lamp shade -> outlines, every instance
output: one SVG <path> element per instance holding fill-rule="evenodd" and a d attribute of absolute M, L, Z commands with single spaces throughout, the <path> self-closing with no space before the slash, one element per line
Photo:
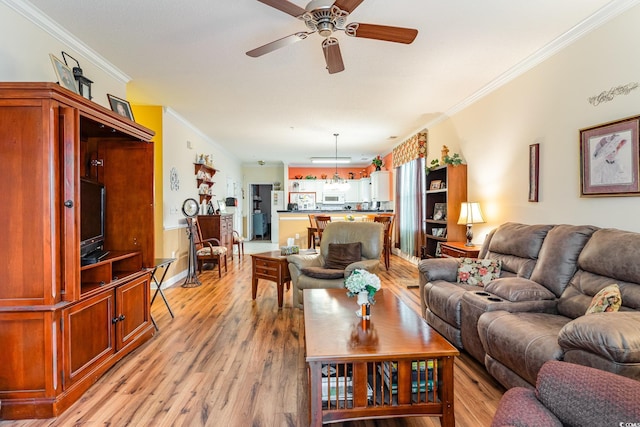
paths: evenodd
<path fill-rule="evenodd" d="M 479 203 L 475 202 L 465 202 L 461 204 L 460 216 L 457 223 L 457 224 L 461 225 L 466 224 L 471 224 L 484 223 L 485 221 L 482 214 Z"/>

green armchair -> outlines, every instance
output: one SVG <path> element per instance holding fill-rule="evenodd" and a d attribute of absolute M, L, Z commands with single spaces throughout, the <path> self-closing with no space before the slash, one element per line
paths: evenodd
<path fill-rule="evenodd" d="M 293 307 L 303 308 L 303 290 L 321 288 L 344 288 L 344 280 L 356 269 L 363 269 L 376 274 L 380 268 L 380 259 L 384 243 L 384 227 L 381 223 L 369 222 L 344 222 L 333 222 L 327 225 L 322 235 L 322 239 L 320 244 L 319 253 L 311 255 L 292 255 L 288 257 L 289 266 L 293 287 Z M 341 254 L 336 257 L 335 252 L 330 254 L 330 247 L 332 251 L 338 250 L 335 244 L 346 244 L 361 242 L 359 260 L 349 263 L 338 269 L 328 265 L 327 261 L 333 261 L 337 258 L 345 259 Z"/>

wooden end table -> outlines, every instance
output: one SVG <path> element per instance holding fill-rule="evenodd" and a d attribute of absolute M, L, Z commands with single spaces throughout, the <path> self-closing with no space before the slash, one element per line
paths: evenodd
<path fill-rule="evenodd" d="M 443 427 L 454 427 L 454 359 L 460 352 L 434 330 L 418 315 L 391 292 L 383 289 L 375 294 L 376 304 L 371 307 L 371 321 L 363 321 L 355 315 L 357 307 L 356 299 L 347 297 L 345 289 L 304 289 L 305 354 L 309 369 L 310 411 L 310 425 L 314 426 L 352 419 L 399 417 L 410 415 L 439 416 Z"/>
<path fill-rule="evenodd" d="M 280 251 L 269 251 L 264 253 L 251 254 L 252 260 L 252 299 L 255 301 L 257 294 L 258 279 L 262 279 L 272 281 L 277 284 L 277 289 L 278 307 L 282 309 L 283 303 L 284 284 L 286 283 L 289 291 L 291 279 L 288 265 L 287 256 L 280 255 Z"/>
<path fill-rule="evenodd" d="M 459 258 L 463 257 L 472 258 L 477 258 L 479 254 L 481 247 L 476 245 L 472 246 L 466 246 L 464 242 L 441 242 L 441 251 L 442 257 L 448 257 Z"/>

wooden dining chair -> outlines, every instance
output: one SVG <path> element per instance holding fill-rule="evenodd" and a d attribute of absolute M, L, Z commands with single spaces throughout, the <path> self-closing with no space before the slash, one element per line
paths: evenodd
<path fill-rule="evenodd" d="M 308 228 L 307 238 L 308 242 L 308 248 L 314 248 L 314 250 L 316 246 L 317 234 L 317 224 L 315 220 L 315 214 L 308 214 L 310 226 Z"/>
<path fill-rule="evenodd" d="M 221 242 L 216 238 L 203 239 L 199 223 L 196 218 L 187 218 L 187 222 L 193 233 L 196 257 L 198 268 L 198 272 L 202 273 L 203 264 L 213 262 L 217 263 L 219 276 L 221 278 L 221 267 L 224 262 L 225 274 L 227 271 L 227 248 L 221 245 Z"/>
<path fill-rule="evenodd" d="M 239 259 L 241 260 L 244 255 L 244 243 L 245 237 L 235 230 L 232 231 L 233 241 L 232 245 L 237 246 Z"/>
<path fill-rule="evenodd" d="M 331 216 L 325 215 L 315 215 L 315 219 L 317 232 L 317 245 L 318 247 L 322 238 L 322 234 L 327 224 L 331 222 Z"/>
<path fill-rule="evenodd" d="M 385 266 L 388 271 L 390 265 L 391 243 L 391 239 L 394 219 L 394 215 L 385 214 L 383 215 L 378 215 L 374 218 L 374 222 L 382 223 L 384 227 L 384 232 L 383 251 L 382 253 Z"/>

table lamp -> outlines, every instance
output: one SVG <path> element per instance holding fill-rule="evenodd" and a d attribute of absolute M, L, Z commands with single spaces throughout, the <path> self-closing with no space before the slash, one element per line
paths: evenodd
<path fill-rule="evenodd" d="M 472 241 L 473 236 L 472 227 L 473 224 L 481 223 L 485 222 L 478 202 L 462 202 L 461 207 L 460 216 L 457 223 L 458 225 L 466 224 L 466 235 L 467 241 L 465 246 L 473 246 Z"/>

